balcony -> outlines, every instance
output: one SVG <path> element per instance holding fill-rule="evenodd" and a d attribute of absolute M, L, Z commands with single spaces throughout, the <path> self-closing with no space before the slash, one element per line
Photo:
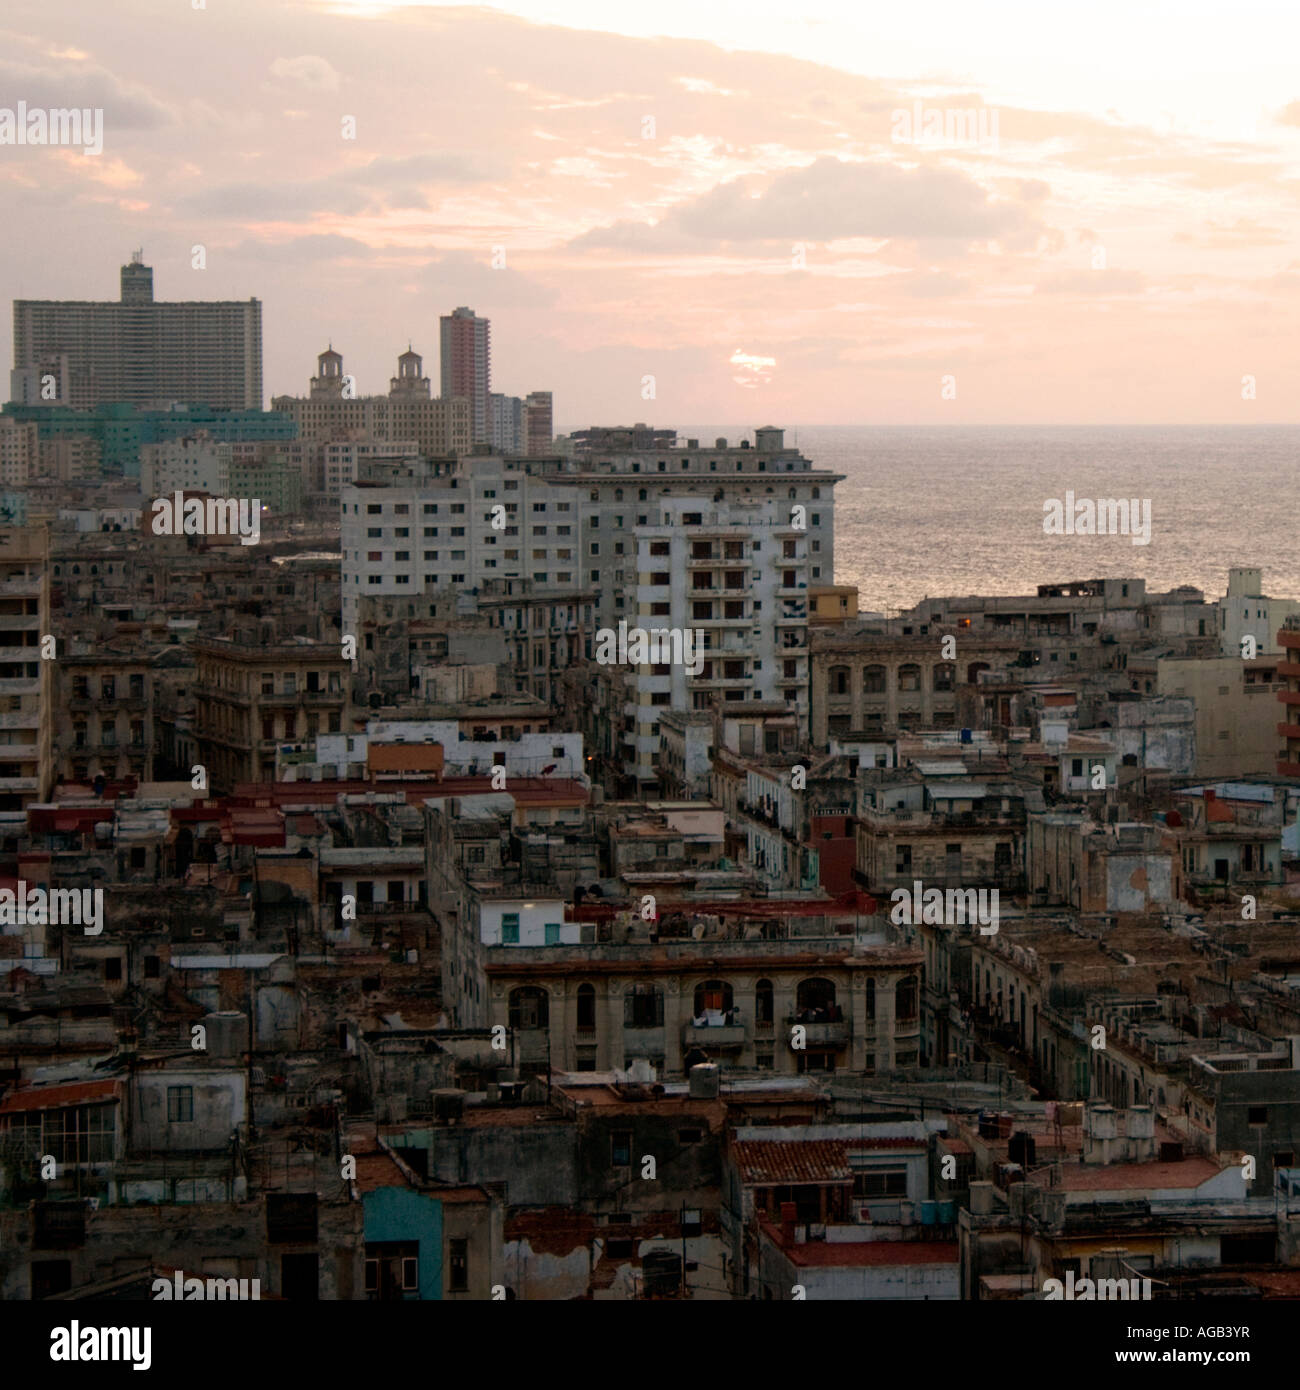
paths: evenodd
<path fill-rule="evenodd" d="M 683 1024 L 683 1045 L 687 1047 L 696 1046 L 706 1050 L 737 1050 L 743 1048 L 746 1042 L 746 1029 L 742 1023 L 697 1025 L 694 1021 Z"/>
<path fill-rule="evenodd" d="M 817 1046 L 845 1046 L 850 1042 L 852 1034 L 852 1026 L 849 1020 L 811 1022 L 804 1021 L 805 1016 L 795 1015 L 788 1016 L 787 1023 L 791 1029 L 796 1026 L 805 1028 L 805 1046 L 809 1048 Z"/>

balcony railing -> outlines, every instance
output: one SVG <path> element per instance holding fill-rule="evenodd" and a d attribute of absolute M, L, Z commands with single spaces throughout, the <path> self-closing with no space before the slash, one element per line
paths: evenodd
<path fill-rule="evenodd" d="M 806 1046 L 822 1045 L 841 1046 L 849 1042 L 852 1035 L 852 1026 L 849 1020 L 809 1022 L 796 1014 L 788 1016 L 787 1023 L 790 1027 L 801 1027 L 805 1030 L 804 1041 Z M 793 1048 L 793 1033 L 790 1041 Z"/>
<path fill-rule="evenodd" d="M 742 1023 L 703 1025 L 699 1025 L 692 1021 L 683 1024 L 683 1040 L 686 1045 L 695 1045 L 706 1049 L 735 1048 L 743 1047 L 746 1041 L 746 1029 Z"/>

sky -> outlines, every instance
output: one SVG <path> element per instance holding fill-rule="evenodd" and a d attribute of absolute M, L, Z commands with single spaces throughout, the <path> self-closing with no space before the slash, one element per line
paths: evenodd
<path fill-rule="evenodd" d="M 437 384 L 438 316 L 464 304 L 492 320 L 492 389 L 554 391 L 557 430 L 598 423 L 947 424 L 1263 423 L 1300 421 L 1300 69 L 1300 9 L 1276 4 L 990 3 L 838 4 L 726 0 L 559 0 L 476 7 L 341 0 L 77 0 L 9 0 L 0 18 L 0 107 L 102 107 L 104 152 L 0 144 L 0 298 L 117 298 L 118 267 L 140 246 L 161 299 L 261 298 L 265 394 L 304 393 L 318 353 L 332 342 L 361 393 L 384 392 L 409 341 Z"/>

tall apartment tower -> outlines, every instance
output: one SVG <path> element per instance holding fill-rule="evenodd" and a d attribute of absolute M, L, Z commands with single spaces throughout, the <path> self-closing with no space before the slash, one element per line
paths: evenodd
<path fill-rule="evenodd" d="M 552 393 L 548 391 L 537 391 L 529 394 L 526 398 L 524 407 L 526 427 L 526 451 L 529 456 L 536 456 L 550 453 L 553 441 L 553 410 Z"/>
<path fill-rule="evenodd" d="M 441 395 L 445 398 L 464 397 L 470 401 L 472 443 L 485 443 L 490 441 L 489 403 L 490 387 L 490 321 L 475 314 L 470 308 L 462 306 L 441 318 Z"/>
<path fill-rule="evenodd" d="M 119 302 L 14 300 L 13 307 L 14 354 L 11 393 L 30 404 L 51 403 L 89 409 L 105 403 L 129 403 L 145 409 L 180 401 L 220 409 L 262 409 L 261 301 L 158 301 L 154 300 L 152 271 L 138 250 L 121 270 Z M 55 396 L 37 389 L 42 372 L 56 377 Z M 65 364 L 58 374 L 49 371 L 51 361 Z"/>
<path fill-rule="evenodd" d="M 51 662 L 41 657 L 41 637 L 50 630 L 49 534 L 45 528 L 0 528 L 0 673 L 7 701 L 7 741 L 0 756 L 0 813 L 22 813 L 30 803 L 48 801 L 53 783 Z"/>

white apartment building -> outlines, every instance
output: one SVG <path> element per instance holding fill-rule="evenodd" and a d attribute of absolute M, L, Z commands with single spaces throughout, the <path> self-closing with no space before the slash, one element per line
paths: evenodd
<path fill-rule="evenodd" d="M 747 528 L 759 528 L 765 562 L 793 543 L 795 582 L 787 594 L 773 588 L 778 570 L 748 552 L 740 569 L 761 586 L 744 608 L 735 630 L 758 628 L 764 648 L 748 663 L 734 653 L 717 659 L 706 681 L 691 696 L 746 692 L 740 698 L 807 699 L 807 656 L 793 645 L 794 625 L 779 638 L 792 644 L 776 666 L 776 599 L 801 600 L 806 625 L 808 586 L 833 581 L 834 485 L 844 476 L 817 469 L 794 448 L 786 448 L 782 430 L 757 429 L 753 445 L 718 440 L 708 449 L 696 441 L 609 453 L 590 448 L 571 457 L 523 458 L 481 454 L 409 471 L 386 484 L 364 483 L 342 489 L 342 603 L 345 632 L 356 633 L 361 599 L 408 599 L 407 617 L 438 617 L 434 594 L 452 592 L 473 611 L 490 610 L 492 623 L 518 635 L 517 668 L 533 674 L 533 692 L 546 697 L 543 671 L 572 659 L 574 639 L 581 636 L 581 653 L 592 659 L 595 630 L 638 621 L 640 574 L 637 539 L 641 528 L 664 528 L 664 516 L 700 515 L 729 533 L 716 535 L 720 574 L 727 541 L 745 548 Z M 742 660 L 741 677 L 728 676 L 720 662 Z M 654 683 L 641 692 L 647 697 L 666 693 Z M 655 738 L 647 720 L 646 753 Z M 648 601 L 673 603 L 671 593 Z"/>
<path fill-rule="evenodd" d="M 525 424 L 525 401 L 521 398 L 492 392 L 488 397 L 489 441 L 494 451 L 503 454 L 527 454 L 527 440 Z"/>
<path fill-rule="evenodd" d="M 1256 655 L 1276 655 L 1282 651 L 1276 637 L 1288 617 L 1300 613 L 1300 600 L 1272 598 L 1262 595 L 1262 570 L 1257 567 L 1238 566 L 1230 568 L 1227 594 L 1218 600 L 1221 651 L 1224 656 L 1243 657 L 1242 639 L 1251 635 L 1256 641 Z"/>
<path fill-rule="evenodd" d="M 809 535 L 793 524 L 787 500 L 773 497 L 713 500 L 707 495 L 661 501 L 654 524 L 636 526 L 636 618 L 628 627 L 694 634 L 693 660 L 635 666 L 626 685 L 628 722 L 635 725 L 634 756 L 625 763 L 625 771 L 641 780 L 652 778 L 660 746 L 659 709 L 707 709 L 716 703 L 781 702 L 794 709 L 806 724 L 808 703 L 808 633 Z"/>
<path fill-rule="evenodd" d="M 232 444 L 215 441 L 205 430 L 159 443 L 143 445 L 140 450 L 140 489 L 147 500 L 170 495 L 179 490 L 203 492 L 216 497 L 228 495 L 232 453 Z"/>
<path fill-rule="evenodd" d="M 415 440 L 379 442 L 362 440 L 344 440 L 325 443 L 320 446 L 322 492 L 330 502 L 339 502 L 344 488 L 355 482 L 366 464 L 373 461 L 390 460 L 416 460 L 420 454 L 420 446 Z"/>
<path fill-rule="evenodd" d="M 543 590 L 558 600 L 580 592 L 578 498 L 572 488 L 555 485 L 547 476 L 530 473 L 523 460 L 474 455 L 447 473 L 426 472 L 426 480 L 388 485 L 357 484 L 343 488 L 341 525 L 343 618 L 345 631 L 355 632 L 361 596 L 426 597 L 443 590 L 472 591 L 494 580 L 528 581 L 533 593 Z"/>

